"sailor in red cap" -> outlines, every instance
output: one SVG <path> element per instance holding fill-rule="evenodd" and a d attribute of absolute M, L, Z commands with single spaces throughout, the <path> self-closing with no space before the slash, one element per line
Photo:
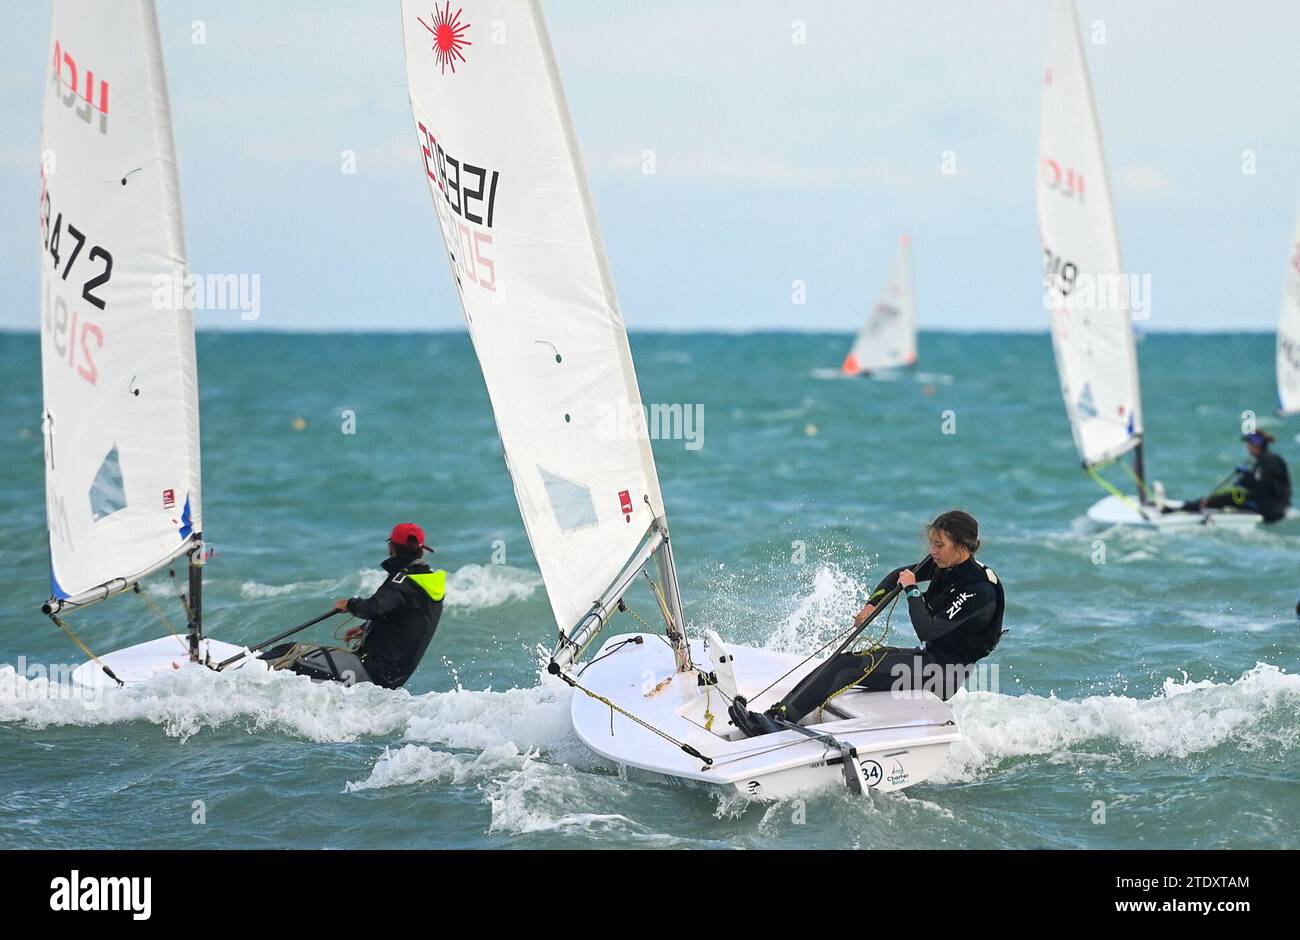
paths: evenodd
<path fill-rule="evenodd" d="M 260 658 L 270 661 L 273 669 L 286 669 L 315 679 L 340 681 L 349 684 L 368 681 L 388 688 L 398 688 L 405 684 L 420 663 L 437 628 L 446 592 L 446 571 L 432 569 L 423 559 L 424 553 L 434 551 L 426 545 L 424 530 L 413 522 L 395 525 L 388 539 L 389 557 L 381 563 L 388 576 L 370 598 L 340 598 L 335 607 L 367 622 L 346 632 L 344 639 L 355 642 L 351 649 L 288 643 L 262 653 Z"/>
<path fill-rule="evenodd" d="M 434 551 L 426 545 L 424 529 L 410 522 L 395 525 L 388 538 L 389 557 L 380 565 L 389 575 L 370 598 L 339 598 L 334 607 L 366 621 L 365 625 L 351 629 L 344 638 L 360 640 L 354 649 L 372 682 L 390 688 L 401 687 L 419 665 L 437 628 L 446 592 L 446 571 L 432 569 L 423 559 L 424 553 Z"/>

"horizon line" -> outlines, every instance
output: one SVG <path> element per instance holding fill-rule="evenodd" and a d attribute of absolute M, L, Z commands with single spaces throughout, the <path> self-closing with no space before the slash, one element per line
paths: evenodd
<path fill-rule="evenodd" d="M 250 335 L 442 335 L 470 335 L 465 328 L 402 329 L 377 327 L 359 328 L 268 327 L 252 326 L 231 327 L 217 326 L 196 327 L 195 334 Z M 730 336 L 795 335 L 838 337 L 856 335 L 857 329 L 809 329 L 770 327 L 749 328 L 717 326 L 696 328 L 648 327 L 628 328 L 629 335 L 726 335 Z M 1177 327 L 1165 329 L 1143 328 L 1143 336 L 1155 335 L 1275 335 L 1276 330 L 1267 327 L 1230 329 L 1211 327 Z M 971 329 L 955 327 L 919 328 L 918 334 L 1050 336 L 1050 328 L 1041 329 L 992 327 Z M 0 325 L 0 334 L 24 335 L 39 334 L 40 327 Z"/>

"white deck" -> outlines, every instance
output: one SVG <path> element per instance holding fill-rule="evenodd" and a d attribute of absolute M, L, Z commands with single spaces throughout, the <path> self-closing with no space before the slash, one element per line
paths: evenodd
<path fill-rule="evenodd" d="M 1097 525 L 1110 526 L 1120 525 L 1159 530 L 1190 531 L 1213 528 L 1217 529 L 1230 528 L 1237 530 L 1253 527 L 1263 523 L 1262 517 L 1259 513 L 1230 510 L 1208 510 L 1204 512 L 1178 512 L 1162 513 L 1151 505 L 1139 506 L 1135 499 L 1109 495 L 1090 507 L 1087 514 L 1090 521 Z"/>
<path fill-rule="evenodd" d="M 123 683 L 132 684 L 146 681 L 159 675 L 187 669 L 207 668 L 204 664 L 190 662 L 187 637 L 170 635 L 99 656 L 100 660 L 108 666 Z M 201 655 L 214 665 L 244 650 L 244 647 L 204 637 L 200 645 Z M 96 688 L 102 684 L 114 685 L 96 662 L 88 661 L 73 671 L 73 683 Z M 238 668 L 243 663 L 234 663 L 230 668 Z"/>
<path fill-rule="evenodd" d="M 683 782 L 718 786 L 761 798 L 777 798 L 827 785 L 845 786 L 839 751 L 792 730 L 746 739 L 729 723 L 726 698 L 715 688 L 700 686 L 695 673 L 675 674 L 673 654 L 662 635 L 640 634 L 642 643 L 624 645 L 604 659 L 594 661 L 635 634 L 610 637 L 577 682 L 714 760 L 709 766 L 653 732 L 615 712 L 602 703 L 575 689 L 571 715 L 577 735 L 595 752 L 624 767 Z M 843 720 L 826 713 L 826 722 L 806 726 L 832 735 L 856 749 L 871 787 L 884 791 L 900 789 L 924 780 L 943 765 L 950 744 L 961 737 L 952 712 L 944 702 L 930 693 L 850 692 L 837 696 L 833 706 L 850 716 Z M 793 667 L 799 668 L 749 703 L 758 711 L 771 705 L 820 661 L 798 665 L 803 657 L 730 645 L 740 694 L 753 697 Z M 692 660 L 704 671 L 715 668 L 703 642 L 692 642 Z"/>

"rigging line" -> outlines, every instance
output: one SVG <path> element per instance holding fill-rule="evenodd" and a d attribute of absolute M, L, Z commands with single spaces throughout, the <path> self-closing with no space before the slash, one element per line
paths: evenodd
<path fill-rule="evenodd" d="M 691 668 L 695 668 L 690 656 L 689 644 L 685 635 L 684 624 L 676 623 L 668 606 L 666 598 L 662 590 L 651 576 L 648 566 L 643 569 L 643 573 L 657 601 L 666 624 L 669 637 L 678 639 L 685 648 L 687 661 Z M 678 647 L 673 644 L 669 638 L 663 638 L 673 651 L 675 660 L 678 654 Z M 645 624 L 644 620 L 637 615 L 638 620 Z M 647 629 L 651 629 L 647 623 Z"/>
<path fill-rule="evenodd" d="M 332 633 L 332 638 L 341 643 L 350 651 L 355 652 L 364 636 L 356 638 L 352 641 L 348 641 L 344 635 L 350 627 L 349 625 L 354 621 L 359 619 L 350 614 Z"/>
<path fill-rule="evenodd" d="M 818 706 L 819 718 L 824 720 L 824 709 L 833 699 L 857 686 L 869 676 L 884 660 L 883 652 L 878 659 L 873 653 L 878 649 L 883 649 L 891 628 L 892 614 L 897 604 L 900 595 L 896 595 L 887 612 L 884 628 L 880 637 L 872 641 L 870 645 L 860 654 L 871 658 L 871 662 L 862 675 L 829 696 Z"/>
<path fill-rule="evenodd" d="M 122 688 L 125 683 L 116 676 L 114 672 L 76 635 L 63 619 L 55 613 L 51 612 L 49 616 L 53 622 L 63 630 L 81 649 L 88 657 L 92 660 L 112 679 Z"/>
<path fill-rule="evenodd" d="M 1136 483 L 1141 497 L 1144 502 L 1150 502 L 1147 485 L 1144 479 L 1138 476 L 1133 467 L 1126 461 L 1121 460 L 1119 461 L 1125 470 Z"/>
<path fill-rule="evenodd" d="M 619 643 L 608 651 L 596 657 L 584 664 L 578 672 L 579 677 L 592 665 L 612 655 L 620 650 L 625 646 L 631 644 L 639 644 L 643 643 L 643 638 L 639 636 L 631 637 Z"/>
<path fill-rule="evenodd" d="M 194 619 L 194 611 L 184 590 L 177 590 L 177 595 L 180 601 L 186 616 L 187 623 L 193 623 Z M 174 583 L 177 580 L 174 566 L 169 568 L 168 574 Z"/>
<path fill-rule="evenodd" d="M 801 667 L 816 658 L 818 654 L 837 641 L 846 634 L 851 632 L 854 628 L 850 626 L 833 637 L 811 653 L 804 659 L 797 663 L 767 686 L 747 700 L 752 703 L 765 694 Z"/>
<path fill-rule="evenodd" d="M 812 660 L 821 652 L 837 641 L 846 634 L 851 632 L 855 627 L 851 625 L 833 637 L 794 666 L 763 689 L 748 699 L 751 704 L 798 669 Z M 886 625 L 882 639 L 888 634 L 890 620 L 894 606 L 898 602 L 896 595 L 886 615 Z M 882 641 L 876 641 L 871 649 Z"/>
<path fill-rule="evenodd" d="M 664 635 L 653 627 L 631 608 L 626 605 L 621 599 L 616 610 L 631 614 L 646 630 L 650 634 L 665 644 L 671 650 L 675 650 L 670 640 Z"/>
<path fill-rule="evenodd" d="M 1142 513 L 1141 507 L 1126 494 L 1121 491 L 1098 473 L 1098 467 L 1105 467 L 1114 462 L 1113 460 L 1099 465 L 1091 466 L 1086 468 L 1088 475 L 1104 489 L 1112 495 L 1118 498 L 1126 504 L 1137 509 L 1139 513 Z"/>
<path fill-rule="evenodd" d="M 658 603 L 663 617 L 671 632 L 675 634 L 680 633 L 680 625 L 674 623 L 673 619 L 662 591 L 658 585 L 650 575 L 647 567 L 643 573 L 652 590 L 652 592 Z"/>
<path fill-rule="evenodd" d="M 825 744 L 824 732 L 816 732 L 820 737 L 798 737 L 791 741 L 716 761 L 713 767 L 717 768 L 755 757 L 764 756 L 780 750 L 808 743 L 822 743 L 826 750 L 834 750 Z M 945 727 L 955 724 L 952 720 L 935 722 L 913 723 L 885 726 L 869 726 L 861 728 L 839 729 L 837 733 L 844 735 L 868 732 L 900 730 L 929 727 Z"/>
<path fill-rule="evenodd" d="M 714 766 L 719 767 L 761 756 L 767 755 L 784 749 L 810 743 L 821 743 L 825 750 L 832 750 L 825 743 L 823 739 L 800 736 L 790 741 L 757 750 L 749 751 L 734 757 L 718 760 Z"/>
<path fill-rule="evenodd" d="M 735 699 L 730 696 L 719 686 L 715 683 L 711 682 L 705 682 L 706 698 L 706 721 L 703 726 L 689 717 L 685 720 L 692 724 L 711 734 L 716 734 L 720 737 L 724 736 L 713 731 L 711 726 L 713 717 L 710 713 L 711 691 L 715 689 L 718 691 L 720 696 L 730 704 L 734 704 Z M 898 595 L 896 595 L 885 613 L 886 614 L 885 627 L 880 637 L 872 642 L 868 648 L 868 652 L 883 644 L 890 631 L 892 620 L 892 614 L 898 602 Z M 816 655 L 816 653 L 823 649 L 852 629 L 851 627 L 847 630 L 843 631 L 825 644 L 806 659 L 795 666 L 784 675 L 780 677 L 767 687 L 754 696 L 755 699 L 764 694 L 781 681 L 787 676 Z M 671 643 L 664 637 L 655 632 L 645 620 L 633 609 L 620 600 L 617 610 L 625 612 L 631 615 L 642 624 L 645 628 L 664 642 L 671 649 Z M 620 709 L 617 709 L 621 712 L 644 726 L 648 729 L 658 734 L 686 750 L 686 746 L 672 738 L 665 733 L 661 732 L 632 715 Z M 613 709 L 618 708 L 613 703 L 594 694 L 570 681 L 571 685 L 582 690 L 592 697 L 598 699 L 611 707 L 611 734 L 613 734 L 613 726 L 612 722 L 613 716 Z M 634 642 L 632 639 L 621 644 L 595 660 L 592 661 L 593 663 L 615 652 L 628 642 Z M 823 709 L 825 705 L 832 698 L 851 688 L 853 684 L 835 693 L 818 707 Z M 784 744 L 773 748 L 751 753 L 754 754 L 765 754 L 772 750 L 776 750 L 790 745 Z M 568 681 L 567 677 L 561 676 Z M 803 742 L 796 741 L 795 744 Z M 881 661 L 884 661 L 882 656 Z M 591 662 L 586 665 L 591 665 Z M 727 763 L 727 760 L 722 763 Z M 873 663 L 873 670 L 875 666 Z M 711 764 L 713 762 L 707 761 Z M 686 752 L 691 753 L 691 751 Z"/>
<path fill-rule="evenodd" d="M 617 712 L 674 745 L 689 755 L 701 760 L 709 767 L 713 764 L 712 758 L 707 757 L 690 745 L 673 737 L 619 706 L 611 700 L 583 686 L 574 678 L 561 671 L 560 677 L 573 688 L 604 704 L 611 709 L 611 736 L 613 732 L 613 713 Z"/>
<path fill-rule="evenodd" d="M 177 632 L 163 610 L 153 600 L 146 591 L 142 590 L 138 581 L 133 586 L 133 591 L 142 598 L 145 602 L 164 624 L 172 635 L 188 652 L 188 641 Z"/>

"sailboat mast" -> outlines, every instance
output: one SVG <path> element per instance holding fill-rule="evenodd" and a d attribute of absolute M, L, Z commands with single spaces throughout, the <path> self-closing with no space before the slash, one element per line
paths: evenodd
<path fill-rule="evenodd" d="M 1144 453 L 1144 442 L 1140 441 L 1134 449 L 1133 469 L 1138 489 L 1139 501 L 1145 503 L 1147 500 L 1146 494 L 1147 490 L 1145 476 Z"/>
<path fill-rule="evenodd" d="M 669 639 L 673 649 L 677 671 L 684 672 L 692 668 L 688 639 L 686 635 L 675 562 L 672 551 L 671 538 L 665 537 L 664 541 L 655 554 L 656 564 L 664 597 L 665 611 Z"/>
<path fill-rule="evenodd" d="M 200 642 L 202 638 L 202 575 L 204 564 L 204 545 L 200 533 L 196 537 L 196 544 L 189 554 L 188 585 L 188 612 L 189 616 L 188 629 L 188 643 L 190 660 L 196 663 L 200 661 Z"/>

